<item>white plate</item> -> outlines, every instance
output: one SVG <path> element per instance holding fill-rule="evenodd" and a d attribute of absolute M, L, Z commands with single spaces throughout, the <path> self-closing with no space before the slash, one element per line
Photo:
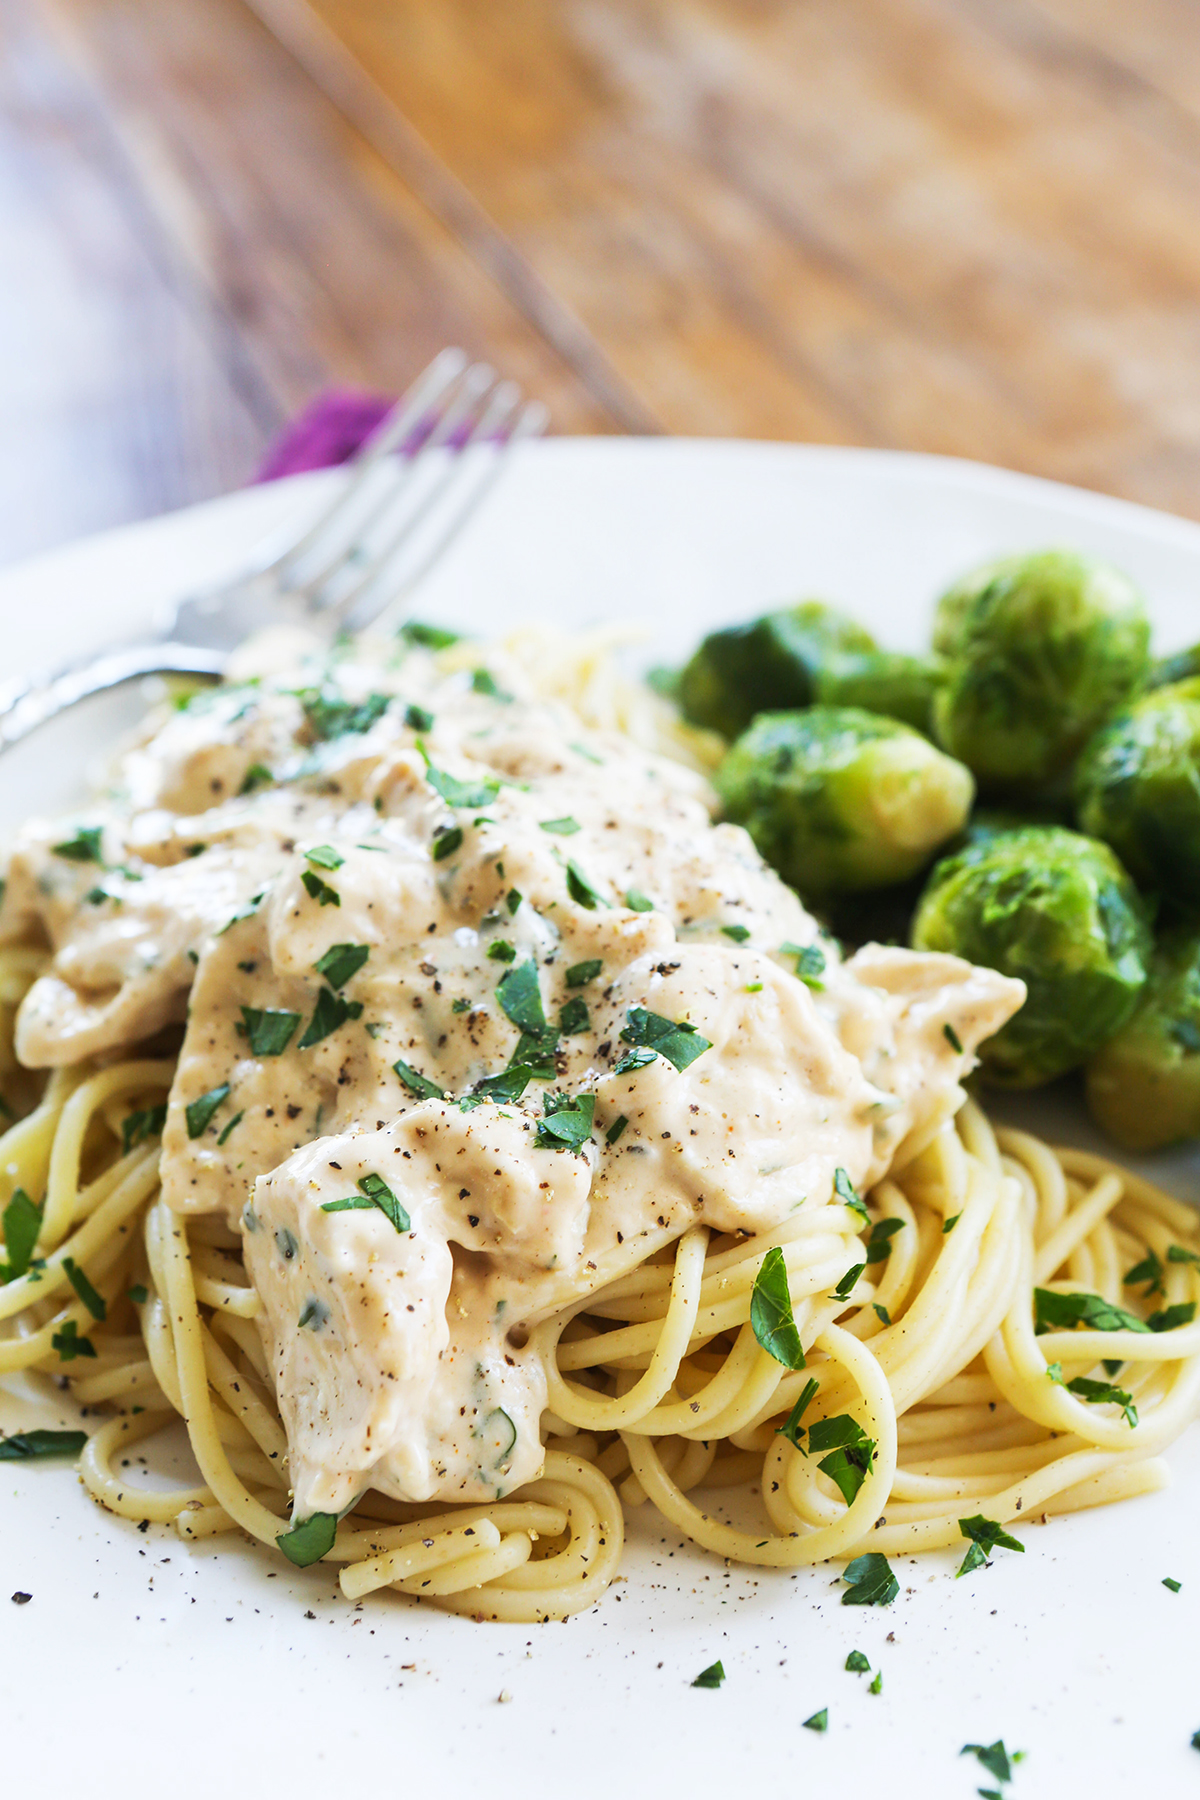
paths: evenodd
<path fill-rule="evenodd" d="M 590 1613 L 542 1628 L 481 1626 L 379 1596 L 353 1609 L 326 1568 L 299 1572 L 231 1537 L 192 1551 L 164 1527 L 139 1531 L 100 1512 L 65 1470 L 0 1464 L 0 1643 L 6 1792 L 35 1794 L 76 1781 L 89 1793 L 173 1796 L 359 1790 L 447 1795 L 712 1795 L 842 1783 L 862 1793 L 965 1797 L 994 1782 L 959 1746 L 999 1738 L 1030 1753 L 1015 1775 L 1014 1800 L 1085 1792 L 1192 1792 L 1200 1764 L 1188 1740 L 1200 1722 L 1193 1644 L 1200 1596 L 1200 1433 L 1192 1432 L 1171 1456 L 1176 1482 L 1166 1493 L 1027 1531 L 1027 1551 L 956 1582 L 951 1554 L 896 1560 L 902 1595 L 889 1610 L 842 1608 L 835 1565 L 791 1575 L 731 1570 L 681 1544 L 647 1509 L 633 1518 L 623 1581 Z M 1067 543 L 1110 557 L 1144 585 L 1164 648 L 1200 638 L 1200 527 L 1122 502 L 956 461 L 886 453 L 732 443 L 564 440 L 527 447 L 468 535 L 421 594 L 419 613 L 486 633 L 515 621 L 629 619 L 649 629 L 648 657 L 679 655 L 704 628 L 792 596 L 816 593 L 845 605 L 895 648 L 924 642 L 932 596 L 960 570 L 997 552 Z M 138 627 L 173 593 L 234 567 L 260 533 L 328 489 L 326 473 L 263 488 L 74 546 L 0 575 L 5 675 L 60 659 Z M 0 827 L 43 805 L 66 802 L 128 701 L 0 762 Z M 56 1423 L 56 1409 L 0 1393 L 0 1427 Z M 856 1646 L 884 1673 L 879 1697 L 842 1665 Z M 1196 1162 L 1177 1157 L 1168 1172 L 1175 1191 L 1196 1197 Z M 728 1676 L 720 1691 L 691 1690 L 692 1677 L 719 1656 Z M 1076 1136 L 1079 1122 L 1052 1098 L 1041 1112 Z M 800 1729 L 819 1707 L 830 1709 L 826 1736 Z"/>

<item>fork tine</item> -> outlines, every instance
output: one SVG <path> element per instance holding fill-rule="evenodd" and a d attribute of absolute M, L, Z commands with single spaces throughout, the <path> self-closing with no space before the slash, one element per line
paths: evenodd
<path fill-rule="evenodd" d="M 335 561 L 297 590 L 314 609 L 344 617 L 423 517 L 435 499 L 445 477 L 411 509 L 380 550 L 374 551 L 362 572 L 345 591 L 335 596 L 328 592 L 331 581 L 354 562 L 364 550 L 367 531 L 396 508 L 395 502 L 402 498 L 418 468 L 428 469 L 427 452 L 446 448 L 450 453 L 448 470 L 452 472 L 456 458 L 478 435 L 482 418 L 488 416 L 485 404 L 495 382 L 494 370 L 482 362 L 468 369 L 456 394 L 417 453 Z"/>
<path fill-rule="evenodd" d="M 258 572 L 278 577 L 284 589 L 289 587 L 283 571 L 306 555 L 336 523 L 347 515 L 379 462 L 417 429 L 429 412 L 459 380 L 468 361 L 463 350 L 452 347 L 441 351 L 416 379 L 352 459 L 352 476 L 298 540 L 292 541 Z"/>
<path fill-rule="evenodd" d="M 353 621 L 354 629 L 361 630 L 401 611 L 404 603 L 480 507 L 502 472 L 509 453 L 519 443 L 542 435 L 549 424 L 549 411 L 542 402 L 534 401 L 526 404 L 506 433 L 497 439 L 490 462 L 483 475 L 468 491 L 426 553 L 396 589 L 389 591 L 376 607 L 357 610 Z M 450 466 L 455 474 L 461 465 Z"/>

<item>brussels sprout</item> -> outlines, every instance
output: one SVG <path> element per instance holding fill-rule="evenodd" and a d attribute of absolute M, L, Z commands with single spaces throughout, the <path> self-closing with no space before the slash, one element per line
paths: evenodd
<path fill-rule="evenodd" d="M 1200 644 L 1159 659 L 1152 663 L 1143 684 L 1144 690 L 1148 691 L 1181 682 L 1200 675 Z"/>
<path fill-rule="evenodd" d="M 1094 736 L 1081 758 L 1076 777 L 1076 798 L 1080 827 L 1111 844 L 1136 879 L 1177 899 L 1200 900 L 1200 677 L 1153 691 L 1136 701 Z"/>
<path fill-rule="evenodd" d="M 826 705 L 853 706 L 904 722 L 928 736 L 932 735 L 933 701 L 945 675 L 941 664 L 931 659 L 883 651 L 836 654 L 818 668 L 815 683 L 815 701 Z"/>
<path fill-rule="evenodd" d="M 1087 1069 L 1086 1088 L 1089 1111 L 1105 1131 L 1128 1150 L 1152 1150 L 1200 1134 L 1200 930 L 1194 925 L 1165 933 L 1152 957 L 1147 984 L 1128 1023 L 1094 1056 Z"/>
<path fill-rule="evenodd" d="M 768 614 L 750 623 L 714 632 L 704 639 L 680 675 L 679 698 L 684 717 L 690 723 L 714 729 L 731 739 L 736 738 L 759 712 L 807 706 L 813 699 L 816 669 L 837 652 L 874 651 L 874 640 L 863 628 L 823 603 L 811 601 Z"/>
<path fill-rule="evenodd" d="M 972 776 L 910 727 L 857 709 L 814 706 L 802 712 L 761 715 L 730 750 L 714 777 L 728 817 L 746 826 L 761 852 L 798 891 L 810 895 L 886 886 L 909 878 L 965 823 L 973 796 Z"/>
<path fill-rule="evenodd" d="M 1137 891 L 1108 846 L 1058 826 L 1026 826 L 984 836 L 936 864 L 919 903 L 911 936 L 914 948 L 949 952 L 1023 980 L 1029 992 L 1024 1007 L 980 1049 L 984 1072 L 995 1083 L 1013 1088 L 1036 1086 L 1086 1061 L 1128 1020 L 1145 982 L 1152 938 Z"/>
<path fill-rule="evenodd" d="M 1149 628 L 1142 600 L 1130 581 L 1113 568 L 1070 552 L 1053 551 L 1005 559 L 958 583 L 939 602 L 934 645 L 950 658 L 947 677 L 933 705 L 936 734 L 944 749 L 970 765 L 984 790 L 1033 793 L 1063 777 L 1088 736 L 1141 684 L 1147 668 Z"/>

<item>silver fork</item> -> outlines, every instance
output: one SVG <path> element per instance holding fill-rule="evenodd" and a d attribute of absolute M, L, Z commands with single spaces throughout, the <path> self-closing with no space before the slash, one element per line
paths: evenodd
<path fill-rule="evenodd" d="M 459 534 L 494 483 L 512 446 L 544 432 L 549 416 L 541 402 L 525 402 L 515 382 L 501 381 L 485 363 L 470 364 L 461 349 L 446 349 L 419 376 L 352 461 L 348 479 L 315 520 L 271 536 L 238 576 L 207 592 L 187 597 L 158 619 L 158 635 L 111 649 L 52 672 L 0 686 L 0 752 L 87 697 L 150 675 L 172 673 L 220 677 L 234 648 L 254 632 L 273 626 L 302 624 L 332 638 L 338 631 L 363 628 L 409 597 Z"/>

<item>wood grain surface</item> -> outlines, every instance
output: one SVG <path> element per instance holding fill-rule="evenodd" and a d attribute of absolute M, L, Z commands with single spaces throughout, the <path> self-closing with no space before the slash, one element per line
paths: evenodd
<path fill-rule="evenodd" d="M 0 0 L 0 237 L 12 275 L 0 284 L 0 557 L 222 490 L 248 478 L 274 430 L 314 392 L 333 382 L 394 391 L 445 341 L 485 354 L 548 401 L 557 431 L 648 431 L 761 436 L 936 450 L 1024 468 L 1200 516 L 1200 7 L 1186 0 L 693 0 L 73 0 Z"/>

